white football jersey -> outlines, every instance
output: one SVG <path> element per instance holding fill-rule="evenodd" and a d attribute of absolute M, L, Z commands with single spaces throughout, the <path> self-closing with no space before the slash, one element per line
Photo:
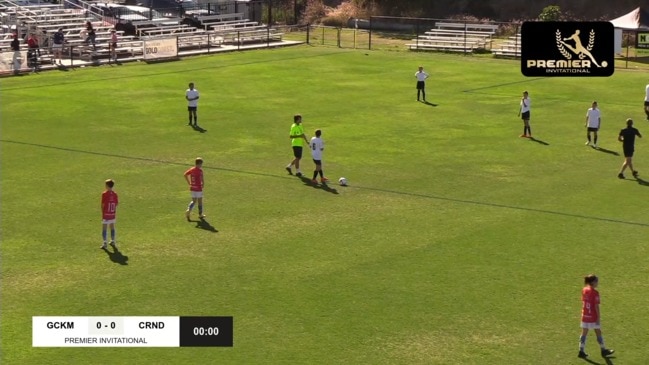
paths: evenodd
<path fill-rule="evenodd" d="M 592 109 L 594 108 L 589 108 L 586 115 L 588 119 L 587 120 L 587 127 L 592 128 L 600 128 L 600 122 L 601 114 L 599 109 L 598 108 Z"/>
<path fill-rule="evenodd" d="M 311 138 L 309 146 L 311 151 L 312 157 L 315 160 L 322 160 L 322 156 L 324 148 L 324 141 L 319 137 L 315 137 L 315 136 Z"/>
<path fill-rule="evenodd" d="M 186 97 L 190 99 L 195 99 L 193 100 L 188 100 L 188 106 L 191 107 L 197 107 L 198 101 L 199 100 L 194 98 L 199 97 L 199 93 L 197 89 L 187 89 L 186 92 Z"/>

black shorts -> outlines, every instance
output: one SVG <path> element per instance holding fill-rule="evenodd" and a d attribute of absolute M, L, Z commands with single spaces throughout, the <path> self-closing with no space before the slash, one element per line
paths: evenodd
<path fill-rule="evenodd" d="M 197 111 L 197 107 L 194 107 L 188 106 L 188 111 Z"/>
<path fill-rule="evenodd" d="M 529 120 L 530 118 L 530 111 L 527 111 L 522 113 L 521 118 L 523 120 Z"/>
<path fill-rule="evenodd" d="M 645 107 L 649 107 L 649 101 L 644 101 L 644 105 Z"/>
<path fill-rule="evenodd" d="M 322 165 L 322 161 L 321 160 L 317 160 L 313 159 L 313 163 L 314 162 L 316 166 L 320 166 Z"/>
<path fill-rule="evenodd" d="M 417 81 L 416 89 L 417 88 L 419 90 L 423 90 L 425 87 L 425 82 L 423 81 Z"/>
<path fill-rule="evenodd" d="M 623 149 L 624 157 L 633 157 L 634 151 L 634 147 L 629 147 L 623 146 Z"/>
<path fill-rule="evenodd" d="M 588 127 L 587 130 L 589 132 L 597 132 L 599 128 Z"/>
<path fill-rule="evenodd" d="M 303 148 L 300 146 L 292 146 L 293 150 L 294 157 L 297 158 L 302 158 L 302 154 Z"/>

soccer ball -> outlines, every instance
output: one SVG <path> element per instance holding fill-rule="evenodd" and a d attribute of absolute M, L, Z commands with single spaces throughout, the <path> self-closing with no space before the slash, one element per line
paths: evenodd
<path fill-rule="evenodd" d="M 339 185 L 343 186 L 347 186 L 348 183 L 346 178 L 345 177 L 341 177 L 338 179 Z"/>

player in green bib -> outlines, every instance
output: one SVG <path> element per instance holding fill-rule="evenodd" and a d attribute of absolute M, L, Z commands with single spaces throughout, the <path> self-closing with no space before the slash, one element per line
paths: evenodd
<path fill-rule="evenodd" d="M 296 170 L 296 176 L 300 177 L 302 174 L 300 168 L 300 160 L 302 157 L 304 143 L 309 144 L 308 140 L 304 133 L 303 125 L 301 124 L 302 120 L 301 115 L 297 114 L 294 117 L 294 122 L 291 127 L 290 132 L 289 138 L 291 139 L 291 143 L 293 151 L 294 159 L 285 167 L 289 174 L 293 174 L 292 170 L 292 166 L 295 166 Z"/>

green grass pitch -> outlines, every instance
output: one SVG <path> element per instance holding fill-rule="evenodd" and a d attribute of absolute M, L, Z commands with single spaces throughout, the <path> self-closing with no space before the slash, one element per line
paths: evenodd
<path fill-rule="evenodd" d="M 641 133 L 649 134 L 642 107 L 646 73 L 619 70 L 610 78 L 523 78 L 518 61 L 440 54 L 358 51 L 302 46 L 197 57 L 170 63 L 90 68 L 1 79 L 1 327 L 2 364 L 584 364 L 577 358 L 582 277 L 592 272 L 600 276 L 603 333 L 608 346 L 617 350 L 613 363 L 643 365 L 649 363 L 646 305 L 649 182 L 616 178 L 622 159 L 616 138 L 627 117 L 634 118 Z M 234 348 L 31 348 L 31 317 L 37 316 L 174 316 L 207 315 L 234 316 Z M 302 113 L 307 134 L 321 127 L 326 145 L 323 170 L 332 181 L 346 176 L 351 186 L 329 185 L 329 189 L 309 185 L 283 170 L 292 157 L 288 135 L 293 113 Z M 106 178 L 113 178 L 120 197 L 116 234 L 124 257 L 115 259 L 100 250 L 100 195 Z M 182 175 L 198 155 L 204 158 L 206 227 L 185 221 L 183 214 L 190 197 Z M 584 115 L 594 99 L 601 105 L 600 151 L 585 146 Z M 200 92 L 199 124 L 207 130 L 204 134 L 188 128 L 184 91 L 191 80 Z M 519 138 L 518 100 L 525 89 L 533 102 L 531 125 L 536 141 Z M 434 106 L 416 102 L 414 73 L 420 64 L 430 73 L 426 97 Z M 636 143 L 635 168 L 649 181 L 649 144 L 643 139 Z M 604 364 L 592 333 L 586 346 L 595 364 Z M 306 155 L 302 171 L 310 175 L 314 165 Z"/>

